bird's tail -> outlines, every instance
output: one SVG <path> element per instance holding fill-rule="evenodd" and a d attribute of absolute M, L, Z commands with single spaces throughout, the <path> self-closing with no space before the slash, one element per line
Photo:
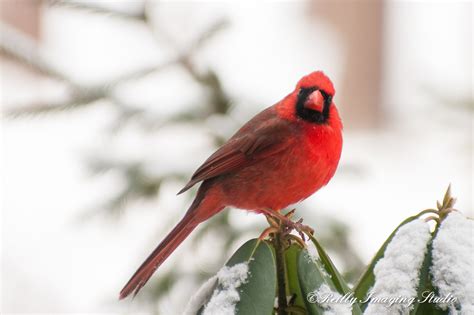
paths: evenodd
<path fill-rule="evenodd" d="M 119 298 L 123 299 L 133 292 L 134 297 L 146 283 L 157 269 L 172 253 L 189 235 L 198 225 L 201 222 L 212 216 L 224 208 L 220 203 L 218 199 L 208 195 L 206 196 L 208 186 L 204 183 L 199 190 L 196 198 L 184 217 L 155 249 L 143 263 L 120 292 Z"/>
<path fill-rule="evenodd" d="M 156 270 L 169 256 L 187 237 L 195 228 L 198 224 L 193 220 L 194 216 L 188 212 L 184 217 L 155 249 L 142 264 L 124 287 L 120 293 L 119 299 L 123 299 L 133 292 L 135 296 L 146 283 Z"/>

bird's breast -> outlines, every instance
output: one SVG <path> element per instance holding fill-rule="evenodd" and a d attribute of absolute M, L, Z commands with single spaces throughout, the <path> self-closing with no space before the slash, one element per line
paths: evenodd
<path fill-rule="evenodd" d="M 269 208 L 279 210 L 308 197 L 327 183 L 335 173 L 340 156 L 342 145 L 342 139 L 340 131 L 336 132 L 328 128 L 312 128 L 293 135 L 296 139 L 286 150 L 237 171 L 224 177 L 221 182 L 227 205 L 250 210 L 257 210 L 263 208 Z"/>

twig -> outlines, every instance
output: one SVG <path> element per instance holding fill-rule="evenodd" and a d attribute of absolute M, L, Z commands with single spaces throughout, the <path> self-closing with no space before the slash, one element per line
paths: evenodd
<path fill-rule="evenodd" d="M 279 232 L 274 234 L 273 243 L 275 249 L 276 263 L 277 274 L 278 296 L 278 302 L 277 315 L 287 315 L 287 311 L 288 303 L 286 293 L 286 276 L 285 255 L 284 257 L 285 248 L 284 231 L 281 230 L 285 228 L 282 224 L 282 228 Z"/>
<path fill-rule="evenodd" d="M 5 23 L 0 22 L 1 35 L 0 48 L 0 53 L 40 73 L 54 78 L 60 81 L 64 81 L 69 82 L 69 81 L 64 74 L 58 71 L 44 59 L 39 46 L 30 38 L 14 28 Z"/>
<path fill-rule="evenodd" d="M 135 21 L 145 21 L 146 17 L 144 8 L 139 12 L 135 13 L 125 12 L 109 9 L 105 7 L 97 6 L 82 2 L 71 1 L 57 0 L 51 0 L 47 2 L 51 6 L 59 6 L 73 9 L 82 10 L 88 13 L 96 14 L 105 15 L 117 18 L 125 19 Z"/>

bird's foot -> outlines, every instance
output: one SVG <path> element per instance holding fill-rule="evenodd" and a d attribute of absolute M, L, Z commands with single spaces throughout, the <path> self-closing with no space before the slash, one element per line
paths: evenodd
<path fill-rule="evenodd" d="M 279 230 L 278 227 L 274 226 L 269 226 L 271 227 L 266 228 L 261 234 L 258 239 L 259 241 L 263 241 L 266 238 L 271 234 L 274 233 L 278 233 Z"/>
<path fill-rule="evenodd" d="M 314 230 L 310 227 L 303 224 L 303 218 L 295 222 L 291 220 L 291 219 L 294 214 L 296 209 L 293 209 L 284 215 L 277 211 L 270 209 L 263 209 L 262 211 L 265 215 L 270 225 L 261 235 L 259 239 L 264 238 L 272 233 L 280 231 L 284 234 L 289 236 L 289 238 L 293 239 L 299 243 L 299 244 L 304 246 L 305 241 L 305 233 L 308 235 L 314 235 Z M 301 238 L 301 239 L 296 236 L 290 233 L 294 230 L 297 232 Z"/>
<path fill-rule="evenodd" d="M 299 234 L 301 238 L 304 242 L 306 241 L 305 236 L 305 234 L 309 235 L 313 235 L 315 230 L 308 226 L 303 224 L 303 220 L 302 218 L 295 222 L 290 220 L 289 220 L 283 223 L 289 227 L 289 231 L 294 230 Z"/>

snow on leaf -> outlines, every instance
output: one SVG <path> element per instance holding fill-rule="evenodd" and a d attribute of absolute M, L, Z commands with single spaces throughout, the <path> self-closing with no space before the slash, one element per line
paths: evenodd
<path fill-rule="evenodd" d="M 440 305 L 445 311 L 449 305 L 450 314 L 474 314 L 474 271 L 471 264 L 474 260 L 474 241 L 473 236 L 474 226 L 474 221 L 466 218 L 458 212 L 451 212 L 441 224 L 437 235 L 433 242 L 432 261 L 431 273 L 433 277 L 433 284 L 438 290 L 438 294 L 440 298 L 445 298 L 451 296 L 457 299 L 456 303 Z"/>
<path fill-rule="evenodd" d="M 206 281 L 191 298 L 186 307 L 182 315 L 193 315 L 197 314 L 200 309 L 205 302 L 210 298 L 214 290 L 218 280 L 217 276 L 213 276 Z"/>
<path fill-rule="evenodd" d="M 375 283 L 371 290 L 372 298 L 364 314 L 369 315 L 400 314 L 408 314 L 417 296 L 417 288 L 419 281 L 419 271 L 423 261 L 427 248 L 427 244 L 431 237 L 429 225 L 421 219 L 417 219 L 406 224 L 399 229 L 392 240 L 388 245 L 385 251 L 383 258 L 379 260 L 374 269 Z"/>
<path fill-rule="evenodd" d="M 316 247 L 313 243 L 314 242 L 308 242 L 307 245 L 307 258 L 309 262 L 317 263 L 318 267 L 321 263 L 320 256 L 319 258 L 319 253 Z M 327 272 L 325 268 L 319 268 L 319 270 L 323 276 L 328 278 L 329 279 L 333 277 Z"/>
<path fill-rule="evenodd" d="M 248 263 L 240 263 L 231 267 L 225 266 L 217 273 L 218 287 L 214 292 L 209 302 L 204 309 L 203 315 L 234 315 L 236 312 L 236 304 L 240 299 L 238 290 L 239 286 L 246 282 L 248 277 L 249 269 Z"/>
<path fill-rule="evenodd" d="M 327 284 L 322 284 L 319 289 L 315 292 L 315 296 L 316 296 L 318 300 L 318 304 L 324 309 L 324 315 L 352 315 L 352 306 L 350 302 L 344 301 L 342 296 L 338 293 L 331 290 Z"/>

